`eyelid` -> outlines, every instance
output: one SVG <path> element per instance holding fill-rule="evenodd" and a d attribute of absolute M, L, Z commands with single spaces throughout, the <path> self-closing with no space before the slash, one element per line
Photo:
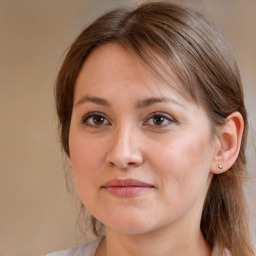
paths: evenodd
<path fill-rule="evenodd" d="M 168 114 L 161 112 L 155 112 L 153 113 L 152 113 L 146 117 L 143 123 L 144 124 L 145 124 L 152 118 L 158 116 L 162 117 L 169 121 L 169 123 L 168 124 L 160 125 L 151 125 L 147 124 L 150 126 L 153 126 L 157 128 L 165 128 L 167 126 L 171 125 L 173 123 L 177 123 L 177 120 L 173 117 Z"/>
<path fill-rule="evenodd" d="M 93 111 L 94 112 L 90 112 L 84 115 L 83 116 L 81 119 L 80 123 L 84 125 L 86 125 L 90 127 L 93 127 L 98 128 L 104 125 L 108 125 L 111 124 L 109 120 L 106 116 L 106 115 L 101 112 Z M 86 124 L 86 121 L 90 118 L 95 116 L 100 116 L 104 118 L 108 123 L 109 124 L 96 125 L 94 125 Z"/>

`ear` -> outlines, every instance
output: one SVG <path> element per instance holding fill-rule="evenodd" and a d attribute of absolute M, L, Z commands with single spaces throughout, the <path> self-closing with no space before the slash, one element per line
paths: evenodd
<path fill-rule="evenodd" d="M 224 125 L 220 129 L 219 133 L 217 137 L 216 146 L 213 159 L 211 166 L 211 173 L 218 174 L 222 173 L 230 169 L 235 162 L 239 154 L 240 148 L 244 127 L 244 121 L 242 115 L 238 112 L 234 112 L 228 116 Z"/>

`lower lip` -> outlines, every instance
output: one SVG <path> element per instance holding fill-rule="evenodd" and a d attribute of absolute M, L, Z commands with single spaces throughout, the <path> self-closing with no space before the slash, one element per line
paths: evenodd
<path fill-rule="evenodd" d="M 135 186 L 123 186 L 117 187 L 119 186 L 115 186 L 111 187 L 105 187 L 104 189 L 110 193 L 116 196 L 125 198 L 126 197 L 132 197 L 136 196 L 149 192 L 152 188 L 153 187 L 141 186 L 143 187 Z"/>

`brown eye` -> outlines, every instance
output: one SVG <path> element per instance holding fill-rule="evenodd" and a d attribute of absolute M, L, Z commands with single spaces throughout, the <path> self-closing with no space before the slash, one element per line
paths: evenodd
<path fill-rule="evenodd" d="M 157 116 L 157 115 L 153 117 L 153 123 L 156 125 L 160 125 L 164 123 L 165 119 L 163 116 Z"/>
<path fill-rule="evenodd" d="M 93 118 L 93 123 L 96 125 L 100 125 L 104 124 L 105 118 L 104 117 L 95 115 Z"/>
<path fill-rule="evenodd" d="M 150 126 L 152 127 L 163 128 L 168 126 L 172 124 L 174 121 L 171 116 L 168 115 L 163 113 L 153 113 L 147 120 L 145 123 L 145 124 Z"/>
<path fill-rule="evenodd" d="M 109 125 L 110 123 L 102 114 L 96 113 L 91 113 L 87 114 L 82 120 L 82 123 L 88 126 L 96 127 L 100 127 L 104 125 Z"/>

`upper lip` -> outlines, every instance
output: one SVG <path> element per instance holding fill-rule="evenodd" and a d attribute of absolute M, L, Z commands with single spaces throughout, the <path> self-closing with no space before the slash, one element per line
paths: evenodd
<path fill-rule="evenodd" d="M 155 187 L 152 184 L 146 183 L 142 181 L 134 179 L 113 179 L 109 181 L 108 181 L 102 186 L 103 188 L 114 187 Z"/>

